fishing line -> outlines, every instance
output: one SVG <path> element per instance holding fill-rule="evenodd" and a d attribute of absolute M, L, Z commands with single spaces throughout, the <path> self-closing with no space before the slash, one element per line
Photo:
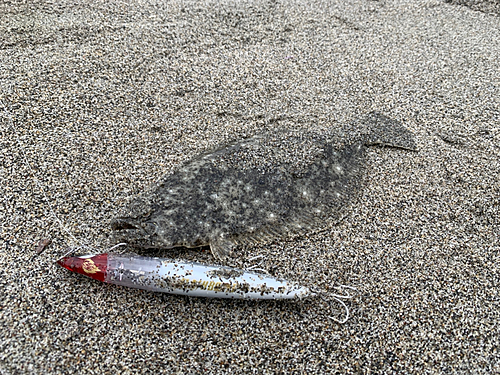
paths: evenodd
<path fill-rule="evenodd" d="M 85 248 L 85 246 L 78 246 L 80 247 L 71 248 L 62 256 L 54 261 L 56 263 L 64 258 L 69 255 L 72 254 L 76 253 L 79 250 L 83 248 Z M 120 243 L 111 247 L 104 251 L 107 253 L 110 251 L 122 246 L 127 246 L 127 243 Z"/>

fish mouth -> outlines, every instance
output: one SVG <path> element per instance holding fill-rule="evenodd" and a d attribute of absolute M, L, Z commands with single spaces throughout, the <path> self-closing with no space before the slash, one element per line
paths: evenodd
<path fill-rule="evenodd" d="M 150 233 L 147 232 L 141 223 L 135 223 L 129 219 L 115 218 L 111 223 L 112 232 L 111 235 L 111 240 L 114 242 L 122 242 L 126 243 L 131 246 L 141 248 L 153 248 L 153 239 Z"/>
<path fill-rule="evenodd" d="M 113 231 L 113 236 L 117 239 L 126 239 L 130 240 L 136 238 L 149 238 L 155 231 L 154 226 L 150 224 L 138 223 L 134 222 L 129 219 L 118 218 L 111 221 L 111 227 Z"/>
<path fill-rule="evenodd" d="M 118 218 L 118 219 L 113 220 L 111 223 L 112 230 L 116 231 L 131 230 L 145 231 L 142 229 L 140 225 L 138 225 L 134 224 L 127 220 Z"/>

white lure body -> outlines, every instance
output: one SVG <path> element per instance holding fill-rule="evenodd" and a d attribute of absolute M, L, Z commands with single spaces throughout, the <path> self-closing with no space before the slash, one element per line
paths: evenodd
<path fill-rule="evenodd" d="M 182 262 L 169 259 L 134 255 L 99 254 L 73 257 L 65 257 L 57 261 L 60 265 L 70 270 L 107 283 L 158 292 L 199 297 L 246 299 L 290 299 L 314 296 L 315 294 L 307 288 L 294 283 L 261 274 L 224 266 L 205 265 L 200 263 Z"/>

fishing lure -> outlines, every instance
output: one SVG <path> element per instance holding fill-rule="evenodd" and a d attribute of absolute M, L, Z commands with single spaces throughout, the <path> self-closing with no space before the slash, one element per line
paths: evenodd
<path fill-rule="evenodd" d="M 158 292 L 199 297 L 207 297 L 241 299 L 289 299 L 299 299 L 313 297 L 318 297 L 327 300 L 332 299 L 341 304 L 345 313 L 344 319 L 339 319 L 329 316 L 329 318 L 339 323 L 345 323 L 349 317 L 349 309 L 342 299 L 349 299 L 354 296 L 348 293 L 343 295 L 314 291 L 298 284 L 257 273 L 225 266 L 204 265 L 200 263 L 176 261 L 171 259 L 133 255 L 118 255 L 105 253 L 96 255 L 70 256 L 64 256 L 55 262 L 61 266 L 73 272 L 80 273 L 93 279 L 112 284 Z M 356 290 L 356 288 L 345 286 L 339 286 L 335 289 L 343 289 Z"/>
<path fill-rule="evenodd" d="M 288 299 L 309 297 L 317 295 L 309 289 L 301 285 L 261 274 L 229 267 L 208 265 L 199 263 L 183 262 L 162 258 L 133 255 L 97 254 L 91 255 L 64 257 L 56 261 L 60 265 L 69 270 L 103 282 L 129 287 L 159 292 L 200 297 L 209 297 L 243 299 Z"/>

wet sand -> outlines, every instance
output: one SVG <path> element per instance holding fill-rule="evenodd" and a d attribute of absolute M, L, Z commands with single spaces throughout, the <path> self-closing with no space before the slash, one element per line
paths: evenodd
<path fill-rule="evenodd" d="M 499 305 L 500 259 L 500 16 L 440 1 L 331 1 L 160 2 L 112 1 L 2 3 L 0 9 L 0 100 L 7 110 L 0 115 L 0 265 L 0 374 L 213 373 L 500 373 Z M 273 275 L 326 290 L 342 284 L 357 287 L 360 293 L 348 303 L 352 316 L 343 326 L 328 318 L 338 306 L 315 299 L 291 302 L 224 301 L 164 295 L 107 285 L 70 273 L 53 263 L 67 248 L 86 245 L 82 253 L 109 248 L 110 221 L 131 197 L 193 157 L 221 145 L 276 127 L 299 130 L 344 126 L 374 110 L 404 124 L 416 136 L 418 152 L 387 148 L 369 147 L 364 187 L 349 205 L 346 217 L 309 233 L 243 249 L 228 265 L 247 268 L 255 264 L 251 257 L 264 255 L 263 267 Z M 160 255 L 213 263 L 209 250 L 174 250 Z M 37 257 L 38 243 L 49 237 L 53 242 Z"/>

